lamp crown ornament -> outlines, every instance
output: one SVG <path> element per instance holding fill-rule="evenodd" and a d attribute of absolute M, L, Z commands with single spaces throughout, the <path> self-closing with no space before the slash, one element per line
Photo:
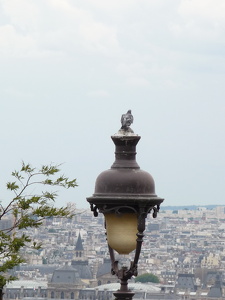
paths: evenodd
<path fill-rule="evenodd" d="M 126 114 L 121 115 L 121 127 L 118 132 L 111 137 L 115 145 L 115 160 L 110 169 L 100 173 L 96 180 L 94 194 L 86 199 L 90 204 L 91 209 L 97 218 L 99 212 L 104 214 L 107 239 L 112 266 L 112 274 L 115 274 L 121 281 L 121 287 L 119 291 L 114 294 L 117 300 L 122 299 L 131 299 L 134 294 L 129 291 L 127 287 L 127 281 L 133 276 L 137 276 L 137 267 L 144 235 L 146 217 L 150 212 L 155 219 L 163 199 L 156 195 L 154 179 L 148 172 L 141 170 L 136 160 L 136 147 L 141 137 L 133 132 L 130 127 L 134 119 L 130 109 Z M 118 262 L 115 258 L 114 251 L 120 254 L 128 254 L 135 250 L 134 258 L 129 268 L 125 267 L 119 269 Z M 125 293 L 128 298 L 124 298 Z"/>

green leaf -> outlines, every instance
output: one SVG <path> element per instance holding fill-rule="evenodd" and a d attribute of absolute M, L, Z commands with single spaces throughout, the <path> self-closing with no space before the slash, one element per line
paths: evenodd
<path fill-rule="evenodd" d="M 22 164 L 21 172 L 30 173 L 34 172 L 35 168 L 32 168 L 30 164 L 25 164 L 23 161 Z"/>
<path fill-rule="evenodd" d="M 6 185 L 8 190 L 13 190 L 11 191 L 16 190 L 20 189 L 19 188 L 19 184 L 18 186 L 16 182 L 8 182 Z"/>
<path fill-rule="evenodd" d="M 16 179 L 21 180 L 25 178 L 21 175 L 21 173 L 20 175 L 18 171 L 14 171 L 13 173 L 12 171 L 12 177 L 13 175 Z"/>
<path fill-rule="evenodd" d="M 59 166 L 54 166 L 50 165 L 50 166 L 45 165 L 43 166 L 42 166 L 41 170 L 39 171 L 45 175 L 50 176 L 48 175 L 53 175 L 59 172 L 61 170 L 57 167 Z"/>
<path fill-rule="evenodd" d="M 49 179 L 47 179 L 41 182 L 44 184 L 49 185 L 53 185 L 53 181 Z"/>

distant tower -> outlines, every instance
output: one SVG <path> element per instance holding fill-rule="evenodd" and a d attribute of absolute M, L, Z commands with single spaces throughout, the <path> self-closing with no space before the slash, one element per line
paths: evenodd
<path fill-rule="evenodd" d="M 94 279 L 93 278 L 93 275 L 90 269 L 88 264 L 88 260 L 86 259 L 85 258 L 83 245 L 80 233 L 79 234 L 75 248 L 75 256 L 71 263 L 71 266 L 77 270 L 81 279 L 90 280 Z"/>
<path fill-rule="evenodd" d="M 83 260 L 84 258 L 84 250 L 82 241 L 80 233 L 79 233 L 75 249 L 75 256 L 76 260 Z"/>

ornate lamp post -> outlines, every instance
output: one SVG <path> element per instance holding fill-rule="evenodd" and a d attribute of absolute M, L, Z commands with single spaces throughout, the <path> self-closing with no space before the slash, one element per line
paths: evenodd
<path fill-rule="evenodd" d="M 117 300 L 127 300 L 132 299 L 134 293 L 128 289 L 128 280 L 133 276 L 138 276 L 137 267 L 144 235 L 145 225 L 145 220 L 148 214 L 152 212 L 153 217 L 156 218 L 163 199 L 158 197 L 155 193 L 155 185 L 152 176 L 148 173 L 140 169 L 136 161 L 136 146 L 141 137 L 135 134 L 130 127 L 133 122 L 133 117 L 130 110 L 126 114 L 122 115 L 121 120 L 122 126 L 118 133 L 111 137 L 115 145 L 115 161 L 109 170 L 104 171 L 96 178 L 95 191 L 92 197 L 87 198 L 95 217 L 97 217 L 99 212 L 104 214 L 106 231 L 109 250 L 112 266 L 111 272 L 119 278 L 121 283 L 121 288 L 113 294 Z M 120 254 L 128 254 L 135 250 L 134 258 L 129 267 L 125 266 L 119 267 L 119 262 L 115 258 L 114 250 Z"/>

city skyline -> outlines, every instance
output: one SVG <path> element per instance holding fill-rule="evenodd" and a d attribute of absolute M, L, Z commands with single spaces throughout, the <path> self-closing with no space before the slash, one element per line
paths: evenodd
<path fill-rule="evenodd" d="M 149 273 L 153 274 L 159 278 L 159 284 L 150 284 L 149 299 L 152 292 L 162 293 L 160 299 L 181 299 L 176 296 L 187 294 L 186 299 L 208 299 L 209 295 L 214 293 L 214 298 L 220 299 L 224 293 L 224 281 L 225 251 L 224 245 L 225 227 L 225 207 L 216 207 L 212 210 L 202 208 L 194 211 L 183 209 L 174 212 L 170 210 L 161 211 L 156 219 L 150 216 L 147 220 L 144 241 L 138 265 L 138 275 Z M 26 262 L 14 270 L 18 280 L 6 285 L 6 299 L 15 299 L 20 288 L 19 298 L 23 293 L 27 297 L 33 296 L 34 286 L 42 287 L 41 291 L 37 289 L 35 293 L 42 293 L 44 297 L 53 298 L 50 293 L 54 292 L 57 298 L 73 298 L 70 289 L 65 297 L 61 297 L 61 292 L 65 292 L 64 283 L 71 279 L 71 272 L 79 272 L 75 277 L 78 281 L 72 283 L 74 288 L 79 294 L 97 290 L 111 290 L 111 284 L 118 281 L 117 277 L 111 275 L 111 265 L 103 221 L 103 216 L 95 218 L 91 211 L 76 215 L 73 219 L 56 218 L 48 219 L 40 228 L 33 230 L 28 228 L 27 231 L 33 234 L 36 240 L 44 242 L 41 250 L 33 250 L 29 247 L 23 249 L 22 255 L 26 255 Z M 134 253 L 127 255 L 124 263 L 128 263 L 132 260 Z M 125 258 L 115 253 L 116 257 L 120 260 Z M 79 277 L 83 282 L 83 286 L 79 285 Z M 141 290 L 148 288 L 142 285 Z M 130 280 L 129 284 L 130 288 L 133 280 Z M 86 299 L 94 299 L 89 295 Z"/>

